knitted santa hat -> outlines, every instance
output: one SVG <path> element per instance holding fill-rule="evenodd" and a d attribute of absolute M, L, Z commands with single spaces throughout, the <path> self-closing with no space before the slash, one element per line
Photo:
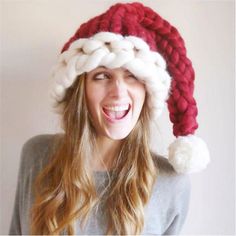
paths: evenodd
<path fill-rule="evenodd" d="M 55 84 L 52 95 L 56 104 L 64 97 L 66 89 L 70 87 L 79 75 L 85 72 L 88 72 L 100 66 L 104 66 L 110 69 L 120 67 L 127 69 L 132 73 L 140 80 L 145 83 L 148 95 L 148 105 L 152 113 L 153 120 L 160 115 L 166 102 L 168 105 L 170 119 L 173 124 L 173 133 L 177 138 L 169 147 L 169 161 L 178 173 L 189 173 L 199 171 L 205 168 L 210 160 L 207 146 L 203 140 L 193 134 L 198 127 L 196 117 L 198 112 L 195 100 L 193 97 L 194 84 L 194 72 L 191 61 L 187 57 L 184 42 L 177 29 L 171 25 L 159 15 L 151 9 L 142 5 L 141 3 L 118 3 L 113 6 L 104 13 L 91 19 L 82 25 L 64 46 L 52 74 Z"/>

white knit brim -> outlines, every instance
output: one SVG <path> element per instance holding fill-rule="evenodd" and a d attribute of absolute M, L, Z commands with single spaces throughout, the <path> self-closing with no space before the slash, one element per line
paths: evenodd
<path fill-rule="evenodd" d="M 186 136 L 180 136 L 169 146 L 168 151 L 169 149 L 169 154 L 168 156 L 169 162 L 173 167 L 177 173 L 187 173 L 185 174 L 191 173 L 198 172 L 206 168 L 210 161 L 210 157 L 208 148 L 205 142 L 200 138 L 194 135 L 188 135 Z"/>
<path fill-rule="evenodd" d="M 79 39 L 73 42 L 67 50 L 60 55 L 57 65 L 53 68 L 52 78 L 54 85 L 51 94 L 54 101 L 53 106 L 57 105 L 58 102 L 62 100 L 65 95 L 66 89 L 70 87 L 79 75 L 92 70 L 100 66 L 104 66 L 110 69 L 121 67 L 130 71 L 139 80 L 145 84 L 148 95 L 148 105 L 152 113 L 151 116 L 154 119 L 160 115 L 165 105 L 166 100 L 168 99 L 171 82 L 171 78 L 166 69 L 166 63 L 162 56 L 157 52 L 150 50 L 149 46 L 143 39 L 133 36 L 124 36 L 109 32 L 99 32 L 91 37 Z M 60 114 L 61 110 L 55 110 Z"/>

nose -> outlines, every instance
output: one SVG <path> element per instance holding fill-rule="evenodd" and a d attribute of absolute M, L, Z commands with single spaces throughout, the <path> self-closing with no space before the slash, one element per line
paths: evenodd
<path fill-rule="evenodd" d="M 116 98 L 122 97 L 126 95 L 127 95 L 127 85 L 124 80 L 123 78 L 115 78 L 111 83 L 109 93 L 111 97 Z"/>

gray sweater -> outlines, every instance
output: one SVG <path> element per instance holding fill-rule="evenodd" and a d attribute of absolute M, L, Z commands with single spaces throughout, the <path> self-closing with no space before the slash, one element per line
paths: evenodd
<path fill-rule="evenodd" d="M 177 174 L 169 163 L 167 159 L 161 156 L 155 155 L 155 163 L 159 170 L 158 180 L 155 183 L 151 197 L 144 209 L 144 226 L 142 235 L 146 235 L 150 234 L 155 235 L 162 235 L 179 234 L 183 225 L 187 215 L 190 197 L 190 188 L 191 190 L 190 177 L 187 175 L 181 174 Z M 18 180 L 13 213 L 9 233 L 11 235 L 29 235 L 29 211 L 33 201 L 32 190 L 31 186 L 37 174 L 45 165 L 47 163 L 50 149 L 53 145 L 53 140 L 61 136 L 57 134 L 53 135 L 46 134 L 36 136 L 28 140 L 23 146 L 21 154 L 20 166 L 18 174 Z M 93 211 L 83 232 L 79 227 L 79 221 L 75 224 L 76 230 L 76 234 L 97 235 L 104 235 L 106 227 L 106 223 L 103 219 L 102 211 L 98 207 L 97 211 Z M 94 171 L 95 182 L 97 190 L 102 191 L 109 175 L 104 171 Z"/>

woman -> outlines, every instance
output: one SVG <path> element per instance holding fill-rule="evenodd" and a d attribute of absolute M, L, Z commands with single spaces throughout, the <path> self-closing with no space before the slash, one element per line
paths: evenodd
<path fill-rule="evenodd" d="M 151 9 L 139 3 L 127 3 L 113 5 L 109 10 L 83 24 L 64 46 L 52 76 L 55 82 L 52 95 L 56 102 L 54 107 L 62 116 L 63 134 L 35 136 L 24 145 L 22 152 L 18 186 L 13 217 L 9 234 L 158 234 L 179 234 L 187 215 L 190 193 L 190 182 L 187 174 L 203 169 L 209 163 L 209 153 L 203 140 L 193 135 L 198 126 L 196 121 L 197 109 L 193 94 L 194 72 L 190 61 L 186 56 L 186 51 L 183 40 L 176 29 Z M 178 138 L 170 145 L 168 160 L 150 151 L 149 142 L 150 123 L 160 114 L 166 101 L 170 112 L 170 118 L 173 123 L 174 135 Z"/>

